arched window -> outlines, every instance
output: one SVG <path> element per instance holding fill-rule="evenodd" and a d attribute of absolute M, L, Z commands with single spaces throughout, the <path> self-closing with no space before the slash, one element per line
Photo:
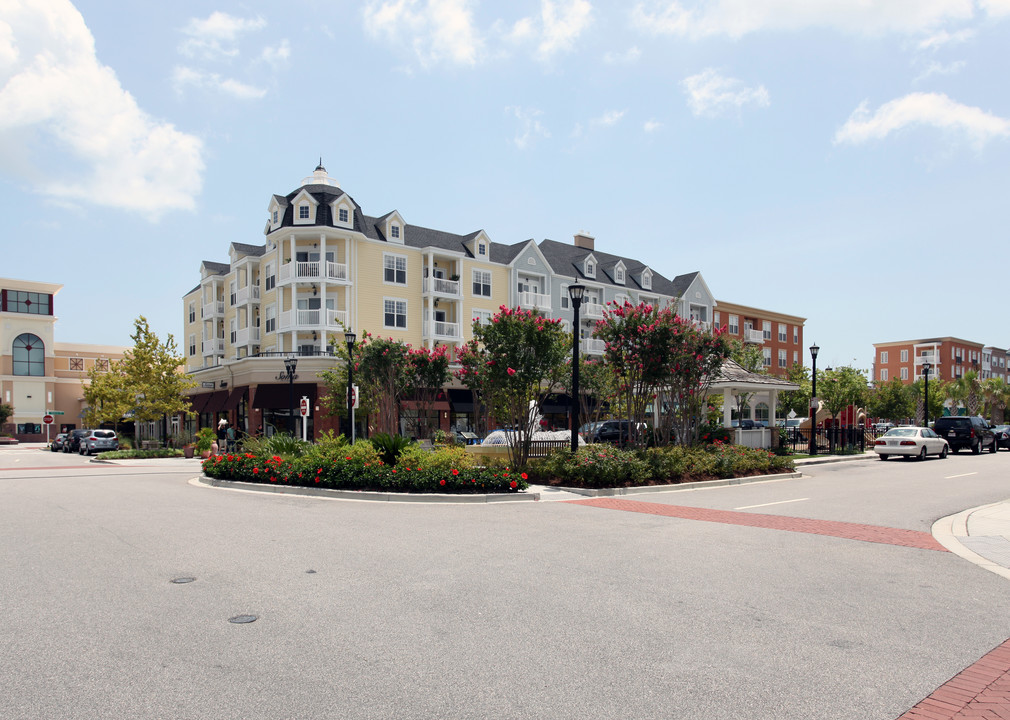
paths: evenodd
<path fill-rule="evenodd" d="M 18 376 L 45 376 L 45 351 L 43 341 L 34 334 L 24 333 L 15 338 L 13 345 L 13 375 Z"/>
<path fill-rule="evenodd" d="M 769 406 L 763 402 L 758 402 L 755 408 L 755 420 L 767 423 L 769 420 Z"/>

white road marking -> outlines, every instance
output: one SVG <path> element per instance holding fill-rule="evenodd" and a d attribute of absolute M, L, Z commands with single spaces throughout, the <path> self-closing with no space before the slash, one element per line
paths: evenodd
<path fill-rule="evenodd" d="M 951 476 L 948 476 L 943 479 L 951 479 L 970 476 L 978 474 L 977 472 L 972 472 L 968 473 Z"/>
<path fill-rule="evenodd" d="M 759 504 L 757 505 L 745 506 L 734 508 L 734 510 L 740 510 L 756 508 L 770 506 L 774 505 L 791 503 L 803 501 L 810 499 L 808 498 L 798 498 L 800 499 L 795 499 Z"/>

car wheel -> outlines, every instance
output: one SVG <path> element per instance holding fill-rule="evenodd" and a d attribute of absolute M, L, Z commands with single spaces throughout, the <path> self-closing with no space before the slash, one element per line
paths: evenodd
<path fill-rule="evenodd" d="M 923 461 L 926 459 L 927 453 L 927 447 L 923 446 L 917 458 L 919 461 Z"/>
<path fill-rule="evenodd" d="M 885 454 L 881 454 L 880 453 L 879 458 L 881 461 L 885 461 L 887 460 L 889 456 Z"/>
<path fill-rule="evenodd" d="M 976 443 L 972 445 L 971 449 L 972 453 L 977 455 L 981 453 L 981 441 L 977 441 Z"/>
<path fill-rule="evenodd" d="M 941 459 L 946 459 L 948 454 L 948 446 L 944 445 L 939 455 L 940 460 Z"/>
<path fill-rule="evenodd" d="M 996 442 L 994 438 L 992 445 L 990 447 L 990 452 L 992 453 L 996 453 L 998 449 L 997 443 Z"/>

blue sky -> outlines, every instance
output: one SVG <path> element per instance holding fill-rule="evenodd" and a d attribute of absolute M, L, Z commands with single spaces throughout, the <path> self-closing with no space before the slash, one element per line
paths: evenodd
<path fill-rule="evenodd" d="M 6 218 L 2 276 L 64 283 L 57 301 L 57 337 L 62 341 L 128 344 L 133 318 L 143 313 L 158 333 L 182 339 L 182 295 L 198 283 L 201 260 L 226 261 L 229 242 L 261 243 L 270 196 L 292 191 L 319 161 L 372 216 L 398 209 L 408 223 L 461 233 L 483 228 L 498 243 L 548 238 L 567 241 L 580 229 L 596 236 L 596 248 L 641 259 L 668 276 L 699 270 L 719 299 L 807 317 L 806 341 L 821 345 L 820 362 L 870 367 L 873 342 L 948 334 L 1007 348 L 1010 342 L 1000 302 L 1006 276 L 1010 109 L 1006 75 L 1010 0 L 644 0 L 519 0 L 507 3 L 469 0 L 112 3 L 102 0 L 0 0 L 0 210 Z M 974 293 L 976 312 L 945 294 L 957 289 Z"/>

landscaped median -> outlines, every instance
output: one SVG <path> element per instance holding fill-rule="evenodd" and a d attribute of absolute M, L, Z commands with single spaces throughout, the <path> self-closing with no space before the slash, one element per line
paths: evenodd
<path fill-rule="evenodd" d="M 518 493 L 527 489 L 530 483 L 578 488 L 628 487 L 662 485 L 793 472 L 792 458 L 741 446 L 716 444 L 688 448 L 677 446 L 626 451 L 609 445 L 587 445 L 574 454 L 567 450 L 558 450 L 545 459 L 531 460 L 525 471 L 509 468 L 501 461 L 473 457 L 461 446 L 444 446 L 429 450 L 412 443 L 394 451 L 364 440 L 350 445 L 331 439 L 302 447 L 295 452 L 250 451 L 217 455 L 203 461 L 204 472 L 209 478 L 271 485 L 397 493 L 482 494 Z"/>

